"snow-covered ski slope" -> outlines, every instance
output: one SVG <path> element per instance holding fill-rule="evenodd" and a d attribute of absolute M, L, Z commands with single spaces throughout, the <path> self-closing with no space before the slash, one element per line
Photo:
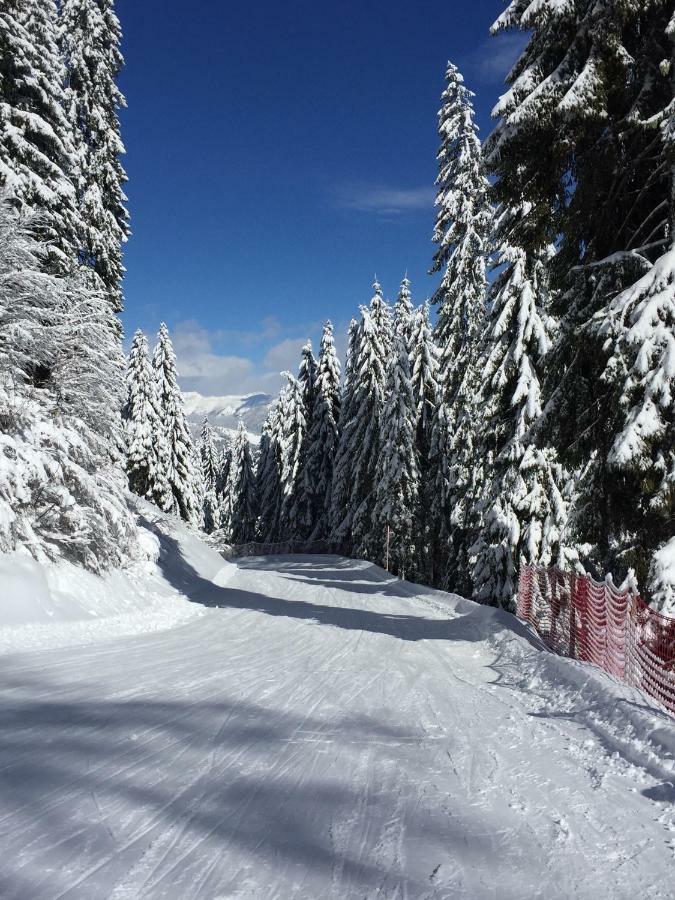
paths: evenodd
<path fill-rule="evenodd" d="M 188 594 L 193 612 L 172 623 L 162 611 L 156 628 L 133 627 L 134 633 L 102 640 L 99 631 L 81 630 L 79 646 L 16 652 L 1 657 L 0 781 L 0 896 L 5 900 L 170 898 L 174 900 L 373 898 L 547 898 L 672 898 L 675 867 L 675 722 L 598 671 L 548 655 L 513 617 L 448 596 L 397 582 L 367 563 L 332 557 L 251 559 L 234 568 L 178 526 L 164 524 L 158 571 L 149 564 L 134 577 L 145 603 L 157 592 L 181 605 Z M 54 626 L 59 643 L 70 624 Z"/>

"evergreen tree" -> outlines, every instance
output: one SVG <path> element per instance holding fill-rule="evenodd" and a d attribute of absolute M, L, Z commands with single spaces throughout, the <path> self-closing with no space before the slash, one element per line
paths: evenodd
<path fill-rule="evenodd" d="M 228 480 L 218 498 L 218 505 L 217 520 L 219 528 L 228 544 L 232 542 L 232 530 L 233 498 L 231 494 L 231 482 L 229 478 L 232 470 L 230 461 L 230 467 L 228 471 Z"/>
<path fill-rule="evenodd" d="M 491 212 L 481 147 L 475 123 L 471 92 L 464 85 L 463 77 L 452 63 L 448 63 L 439 121 L 440 146 L 436 224 L 433 239 L 437 245 L 432 272 L 443 271 L 440 284 L 434 296 L 438 311 L 436 341 L 440 349 L 440 372 L 441 394 L 433 425 L 432 451 L 435 473 L 434 504 L 432 510 L 434 532 L 450 540 L 447 555 L 446 585 L 460 592 L 469 591 L 469 548 L 474 524 L 471 520 L 472 497 L 477 490 L 475 470 L 475 432 L 481 413 L 475 402 L 481 378 L 476 370 L 478 345 L 484 322 L 486 285 L 486 261 L 491 223 Z M 438 569 L 443 560 L 434 560 L 434 567 Z"/>
<path fill-rule="evenodd" d="M 305 524 L 299 517 L 299 508 L 298 497 L 302 484 L 303 451 L 305 446 L 306 424 L 303 390 L 300 381 L 289 373 L 285 373 L 288 380 L 288 385 L 281 394 L 279 411 L 280 417 L 280 442 L 279 446 L 281 503 L 280 512 L 280 535 L 282 540 L 294 539 L 303 537 Z"/>
<path fill-rule="evenodd" d="M 199 515 L 199 506 L 197 490 L 193 440 L 184 413 L 182 396 L 178 385 L 175 356 L 167 327 L 162 322 L 153 359 L 162 419 L 162 427 L 168 450 L 166 476 L 171 492 L 171 503 L 164 509 L 178 514 L 187 522 L 197 523 Z"/>
<path fill-rule="evenodd" d="M 386 555 L 387 529 L 391 527 L 392 535 L 389 554 L 390 569 L 403 578 L 406 573 L 414 574 L 416 562 L 419 558 L 419 549 L 415 544 L 419 491 L 419 474 L 416 443 L 416 412 L 411 380 L 409 357 L 404 335 L 400 332 L 394 339 L 393 354 L 388 373 L 386 399 L 382 414 L 382 428 L 375 486 L 375 501 L 372 517 L 373 534 L 372 545 L 377 548 L 375 557 L 382 563 Z"/>
<path fill-rule="evenodd" d="M 122 309 L 122 246 L 130 233 L 123 186 L 127 179 L 119 157 L 125 152 L 120 133 L 119 110 L 127 104 L 116 83 L 123 65 L 120 24 L 114 10 L 114 0 L 61 0 L 59 31 L 60 48 L 66 71 L 68 114 L 76 155 L 72 174 L 80 217 L 84 226 L 80 249 L 81 262 L 91 267 L 100 278 L 115 310 Z"/>
<path fill-rule="evenodd" d="M 432 584 L 438 586 L 442 585 L 447 568 L 450 551 L 450 520 L 452 508 L 451 475 L 450 471 L 451 455 L 451 439 L 449 407 L 444 398 L 444 374 L 439 364 L 438 382 L 439 386 L 438 402 L 432 416 L 428 470 L 429 495 L 430 499 L 427 516 L 427 527 L 432 539 L 429 546 L 429 558 L 428 563 Z"/>
<path fill-rule="evenodd" d="M 166 476 L 168 466 L 168 448 L 165 442 L 155 377 L 149 354 L 147 339 L 141 330 L 137 330 L 131 346 L 127 371 L 127 399 L 124 412 L 127 455 L 127 470 L 130 489 L 138 495 L 152 501 L 165 510 L 170 502 L 171 493 Z"/>
<path fill-rule="evenodd" d="M 341 395 L 339 425 L 339 437 L 333 470 L 330 504 L 330 535 L 333 540 L 344 544 L 346 549 L 350 547 L 351 520 L 353 512 L 350 503 L 352 481 L 351 476 L 353 460 L 351 438 L 354 425 L 355 401 L 356 369 L 361 337 L 361 327 L 359 322 L 352 319 L 349 328 L 344 382 Z"/>
<path fill-rule="evenodd" d="M 436 204 L 438 209 L 433 241 L 438 244 L 431 273 L 442 271 L 442 279 L 432 301 L 438 306 L 436 337 L 441 353 L 446 401 L 452 404 L 458 395 L 466 365 L 470 363 L 484 325 L 487 246 L 492 224 L 492 217 L 488 197 L 489 187 L 484 169 L 482 150 L 474 120 L 473 93 L 465 87 L 462 75 L 452 63 L 448 63 L 446 75 L 447 85 L 442 97 L 442 107 L 439 114 L 439 130 L 441 145 L 438 155 L 439 173 L 436 183 L 438 190 Z"/>
<path fill-rule="evenodd" d="M 524 564 L 550 565 L 554 563 L 565 565 L 565 552 L 561 540 L 567 517 L 566 506 L 559 487 L 563 477 L 553 451 L 535 447 L 534 434 L 542 414 L 540 377 L 549 348 L 553 324 L 548 313 L 547 256 L 532 260 L 520 249 L 504 244 L 496 261 L 501 271 L 493 286 L 491 296 L 491 316 L 486 335 L 483 359 L 483 433 L 477 449 L 480 460 L 492 460 L 480 505 L 483 516 L 482 528 L 475 548 L 474 595 L 477 600 L 514 609 L 518 586 L 518 570 Z M 500 217 L 498 231 L 511 226 L 512 219 L 527 210 L 505 210 Z"/>
<path fill-rule="evenodd" d="M 258 539 L 263 542 L 274 542 L 279 540 L 281 501 L 281 434 L 282 430 L 281 411 L 282 398 L 280 396 L 271 407 L 262 430 L 256 475 L 256 485 L 259 502 L 259 517 L 257 529 Z"/>
<path fill-rule="evenodd" d="M 390 312 L 382 297 L 378 282 L 374 285 L 375 293 L 369 309 L 363 308 L 357 358 L 355 362 L 354 383 L 353 420 L 348 425 L 348 437 L 352 455 L 350 496 L 349 503 L 352 516 L 351 525 L 351 540 L 354 550 L 358 555 L 369 558 L 374 550 L 372 523 L 377 462 L 381 449 L 381 435 L 382 413 L 385 396 L 387 362 L 391 351 L 392 337 Z"/>
<path fill-rule="evenodd" d="M 602 378 L 621 391 L 618 404 L 622 417 L 607 458 L 608 468 L 622 484 L 634 486 L 633 508 L 626 511 L 624 521 L 632 528 L 632 539 L 639 548 L 649 548 L 652 555 L 644 561 L 641 574 L 647 569 L 646 586 L 660 608 L 673 608 L 675 595 L 675 582 L 669 565 L 661 563 L 664 557 L 662 548 L 672 542 L 672 524 L 675 498 L 675 244 L 654 265 L 640 280 L 613 299 L 593 322 L 599 338 L 606 338 L 612 350 Z"/>
<path fill-rule="evenodd" d="M 294 504 L 291 516 L 295 524 L 294 537 L 306 539 L 311 535 L 316 517 L 316 502 L 308 476 L 307 467 L 317 390 L 317 363 L 312 351 L 312 343 L 308 341 L 302 349 L 302 356 L 298 379 L 301 390 L 305 423 L 304 437 L 300 452 L 299 470 L 300 474 L 294 494 Z"/>
<path fill-rule="evenodd" d="M 374 294 L 371 300 L 369 309 L 375 331 L 379 336 L 379 340 L 382 345 L 385 355 L 389 353 L 393 343 L 394 333 L 394 321 L 391 308 L 384 298 L 381 287 L 376 276 L 373 286 Z"/>
<path fill-rule="evenodd" d="M 310 428 L 316 399 L 316 389 L 318 366 L 312 351 L 312 345 L 309 340 L 302 348 L 302 355 L 298 378 L 302 393 L 308 430 Z"/>
<path fill-rule="evenodd" d="M 324 325 L 315 384 L 315 395 L 304 477 L 305 491 L 311 498 L 313 516 L 310 536 L 313 541 L 330 537 L 329 521 L 333 466 L 339 439 L 338 423 L 340 414 L 340 367 L 335 348 L 331 321 Z"/>
<path fill-rule="evenodd" d="M 434 469 L 431 464 L 432 440 L 432 427 L 438 408 L 440 392 L 438 350 L 434 342 L 429 317 L 429 307 L 427 303 L 418 310 L 413 319 L 411 338 L 411 373 L 413 397 L 415 406 L 416 451 L 419 468 L 419 501 L 416 543 L 419 549 L 419 568 L 432 584 L 437 577 L 433 570 L 433 562 L 439 555 L 439 536 L 434 527 L 430 512 L 432 508 L 435 489 Z"/>
<path fill-rule="evenodd" d="M 205 417 L 202 424 L 199 443 L 198 447 L 200 459 L 200 465 L 205 488 L 215 493 L 217 489 L 217 485 L 219 474 L 219 462 L 215 447 L 213 432 L 212 428 L 207 417 Z"/>
<path fill-rule="evenodd" d="M 48 255 L 40 255 L 40 264 L 51 272 L 65 276 L 76 267 L 80 235 L 82 228 L 76 207 L 74 186 L 69 179 L 75 157 L 65 107 L 62 66 L 57 46 L 57 14 L 55 0 L 5 0 L 0 8 L 0 185 L 19 207 L 39 212 L 40 219 L 32 224 L 33 231 L 48 247 Z"/>
<path fill-rule="evenodd" d="M 216 453 L 216 494 L 220 497 L 224 493 L 225 487 L 228 481 L 231 462 L 232 443 L 229 437 L 225 434 L 221 447 Z"/>
<path fill-rule="evenodd" d="M 554 295 L 552 310 L 561 323 L 547 362 L 545 422 L 540 440 L 558 448 L 567 470 L 584 469 L 575 524 L 575 541 L 585 565 L 597 573 L 635 569 L 641 583 L 647 579 L 652 555 L 670 534 L 665 520 L 652 515 L 650 478 L 644 476 L 653 461 L 669 458 L 668 430 L 652 436 L 625 466 L 615 451 L 615 436 L 629 432 L 633 407 L 634 364 L 639 357 L 635 343 L 626 339 L 641 302 L 630 287 L 644 282 L 672 240 L 672 147 L 668 123 L 673 104 L 672 53 L 672 8 L 662 0 L 614 3 L 580 2 L 531 4 L 514 0 L 493 28 L 523 28 L 530 34 L 529 43 L 510 75 L 510 88 L 495 110 L 501 119 L 488 143 L 488 160 L 496 175 L 495 194 L 506 205 L 527 202 L 527 214 L 514 221 L 508 241 L 534 258 L 553 242 L 557 252 L 549 268 Z M 601 325 L 608 320 L 610 333 Z"/>
<path fill-rule="evenodd" d="M 449 430 L 447 444 L 449 459 L 447 466 L 447 488 L 451 503 L 449 518 L 449 530 L 450 534 L 449 551 L 443 584 L 464 596 L 470 596 L 472 590 L 470 549 L 479 531 L 480 521 L 476 514 L 481 508 L 476 502 L 484 490 L 485 462 L 479 455 L 478 446 L 483 409 L 479 401 L 480 391 L 480 374 L 474 361 L 466 370 L 453 406 L 448 408 Z"/>
<path fill-rule="evenodd" d="M 255 540 L 258 515 L 258 502 L 252 456 L 245 424 L 240 420 L 232 451 L 232 461 L 229 478 L 231 503 L 231 521 L 230 532 L 232 544 L 243 544 Z"/>
<path fill-rule="evenodd" d="M 406 274 L 401 284 L 398 296 L 394 306 L 394 329 L 396 333 L 401 333 L 407 346 L 410 350 L 415 318 L 410 289 L 411 283 Z"/>
<path fill-rule="evenodd" d="M 76 279 L 58 278 L 46 273 L 45 246 L 36 240 L 29 220 L 21 219 L 5 200 L 0 205 L 0 442 L 0 552 L 11 552 L 21 545 L 38 559 L 67 559 L 97 571 L 121 564 L 133 551 L 135 529 L 127 508 L 122 460 L 121 411 L 124 387 L 124 359 L 119 347 L 109 341 L 111 314 L 99 295 Z"/>
<path fill-rule="evenodd" d="M 213 432 L 207 417 L 205 417 L 202 425 L 198 447 L 199 469 L 201 474 L 203 501 L 202 508 L 203 526 L 206 533 L 210 533 L 220 525 L 220 515 L 218 497 L 219 462 L 216 451 L 213 436 Z"/>

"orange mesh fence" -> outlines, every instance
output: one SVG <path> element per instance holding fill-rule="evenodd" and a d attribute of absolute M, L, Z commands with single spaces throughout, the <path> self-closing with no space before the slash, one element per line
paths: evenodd
<path fill-rule="evenodd" d="M 660 614 L 646 605 L 639 596 L 629 591 L 618 591 L 610 581 L 599 583 L 587 576 L 581 576 L 555 568 L 549 569 L 526 566 L 521 569 L 517 609 L 517 616 L 531 624 L 551 650 L 561 655 L 595 664 L 616 678 L 640 689 L 668 711 L 675 714 L 675 619 Z"/>

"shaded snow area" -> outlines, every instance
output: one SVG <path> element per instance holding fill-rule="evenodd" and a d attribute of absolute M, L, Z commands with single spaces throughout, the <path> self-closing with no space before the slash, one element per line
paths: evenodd
<path fill-rule="evenodd" d="M 40 649 L 2 656 L 0 744 L 0 895 L 4 900 L 169 898 L 176 900 L 367 898 L 671 898 L 675 863 L 675 721 L 595 669 L 551 656 L 525 627 L 505 613 L 396 581 L 372 565 L 334 557 L 276 557 L 229 564 L 178 525 L 164 521 L 152 526 L 162 545 L 159 556 L 102 581 L 61 568 L 48 571 L 16 558 L 2 560 L 3 604 L 13 611 L 0 635 L 4 649 L 19 648 L 19 629 L 38 628 Z M 35 621 L 16 624 L 24 600 Z M 125 632 L 114 623 L 134 620 Z M 46 650 L 50 628 L 55 646 Z"/>

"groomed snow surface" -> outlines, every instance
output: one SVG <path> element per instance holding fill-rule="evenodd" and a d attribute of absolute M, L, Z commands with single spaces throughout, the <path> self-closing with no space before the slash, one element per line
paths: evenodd
<path fill-rule="evenodd" d="M 672 898 L 675 866 L 675 721 L 595 669 L 554 657 L 513 617 L 454 597 L 396 581 L 373 565 L 335 557 L 277 557 L 228 563 L 173 521 L 151 523 L 162 549 L 148 531 L 146 559 L 103 581 L 62 566 L 44 569 L 21 557 L 0 557 L 2 678 L 0 746 L 0 896 L 3 900 L 133 898 L 277 900 L 339 898 L 518 898 Z"/>

